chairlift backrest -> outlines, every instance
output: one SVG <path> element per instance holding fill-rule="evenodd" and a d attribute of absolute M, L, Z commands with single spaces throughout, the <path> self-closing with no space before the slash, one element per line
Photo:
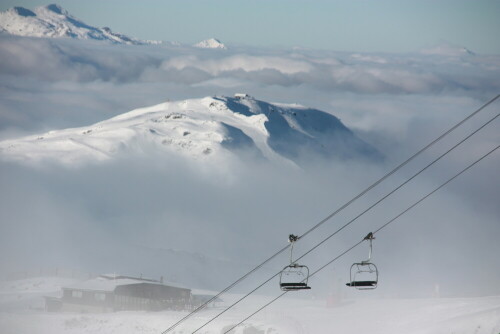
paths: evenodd
<path fill-rule="evenodd" d="M 375 264 L 367 262 L 361 262 L 359 263 L 355 263 L 351 266 L 350 275 L 350 282 L 346 284 L 347 286 L 354 287 L 359 290 L 364 290 L 375 289 L 378 284 L 378 270 Z"/>
<path fill-rule="evenodd" d="M 286 291 L 291 291 L 309 289 L 311 288 L 307 285 L 309 276 L 309 270 L 307 266 L 295 263 L 285 267 L 280 274 L 280 286 L 281 290 Z"/>

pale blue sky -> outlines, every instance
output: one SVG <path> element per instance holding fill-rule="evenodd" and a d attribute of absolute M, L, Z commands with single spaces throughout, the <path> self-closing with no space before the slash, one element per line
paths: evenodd
<path fill-rule="evenodd" d="M 211 37 L 215 37 L 226 43 L 271 47 L 275 46 L 288 47 L 296 46 L 344 51 L 387 52 L 410 52 L 445 41 L 468 48 L 478 53 L 489 54 L 500 54 L 500 0 L 379 0 L 375 1 L 303 0 L 145 0 L 138 1 L 118 0 L 59 0 L 58 3 L 73 15 L 94 26 L 110 26 L 113 30 L 144 39 L 154 39 L 192 43 Z M 1 11 L 16 5 L 31 8 L 51 2 L 37 0 L 3 0 L 0 4 Z"/>

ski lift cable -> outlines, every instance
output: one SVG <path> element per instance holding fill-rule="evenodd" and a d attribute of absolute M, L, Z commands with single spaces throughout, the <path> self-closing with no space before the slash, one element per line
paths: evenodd
<path fill-rule="evenodd" d="M 495 101 L 500 97 L 500 94 L 499 94 L 483 105 L 478 109 L 462 120 L 438 137 L 410 157 L 392 170 L 360 193 L 352 199 L 322 220 L 300 236 L 301 238 L 307 235 L 337 214 L 362 196 L 399 170 L 413 160 L 422 153 L 438 142 L 450 133 Z"/>
<path fill-rule="evenodd" d="M 431 162 L 417 172 L 412 176 L 378 200 L 337 230 L 324 239 L 298 258 L 295 260 L 298 261 L 313 251 L 331 238 L 350 225 L 359 218 L 379 204 L 404 186 L 426 170 L 444 157 L 455 149 L 473 136 L 500 116 L 500 112 L 493 117 L 482 125 L 439 156 Z"/>
<path fill-rule="evenodd" d="M 449 179 L 413 204 L 397 215 L 373 232 L 374 235 L 379 232 L 390 224 L 422 202 L 426 199 L 461 175 L 491 154 L 500 148 L 500 145 L 497 146 L 472 163 Z M 232 327 L 228 330 L 223 333 L 227 334 L 265 308 L 273 303 L 280 298 L 285 295 L 289 291 L 285 291 L 264 305 Z M 318 273 L 337 260 L 358 246 L 366 240 L 362 239 L 339 255 L 328 262 L 313 272 L 309 277 L 311 277 Z"/>
<path fill-rule="evenodd" d="M 481 111 L 497 100 L 500 96 L 500 93 L 479 108 L 446 131 L 393 169 L 361 192 L 336 210 L 327 216 L 300 236 L 299 239 L 309 234 L 339 213 L 368 192 L 375 187 L 402 168 L 418 156 L 469 120 Z M 219 297 L 234 287 L 275 258 L 288 249 L 292 245 L 288 244 L 245 274 L 195 309 L 161 333 L 165 334 L 171 331 L 179 325 L 214 301 Z"/>
<path fill-rule="evenodd" d="M 225 334 L 229 333 L 244 322 L 246 321 L 261 311 L 265 308 L 273 303 L 289 292 L 290 291 L 285 291 L 267 303 L 251 314 L 237 324 L 232 327 L 223 334 Z M 335 261 L 355 248 L 361 244 L 365 240 L 361 240 L 345 251 L 333 259 L 330 263 Z M 314 274 L 318 272 L 317 271 L 310 275 L 310 277 Z"/>
<path fill-rule="evenodd" d="M 320 246 L 337 234 L 350 225 L 359 218 L 379 204 L 405 185 L 422 173 L 437 162 L 455 149 L 481 130 L 500 116 L 500 112 L 494 116 L 460 141 L 424 167 L 412 176 L 388 193 L 374 203 L 341 227 L 325 238 L 295 260 L 297 262 L 315 250 Z M 193 332 L 194 333 L 203 328 L 233 307 L 245 299 L 281 273 L 281 271 L 275 274 L 251 291 L 226 308 Z"/>
<path fill-rule="evenodd" d="M 324 239 L 298 258 L 295 260 L 298 261 L 316 249 L 341 231 L 370 210 L 395 192 L 420 174 L 442 158 L 471 137 L 493 121 L 497 118 L 500 114 L 498 114 L 492 118 L 485 123 L 480 127 L 474 131 L 430 163 L 404 182 L 383 197 L 366 209 L 360 214 L 341 227 Z M 270 281 L 281 273 L 280 271 L 265 281 L 254 289 L 222 311 L 210 320 L 194 331 L 193 333 L 201 329 L 213 321 L 233 307 L 245 299 Z"/>

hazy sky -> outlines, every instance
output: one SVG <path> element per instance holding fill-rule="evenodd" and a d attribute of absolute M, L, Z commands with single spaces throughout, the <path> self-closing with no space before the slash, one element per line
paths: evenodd
<path fill-rule="evenodd" d="M 210 37 L 216 37 L 229 44 L 241 44 L 268 47 L 272 46 L 322 48 L 340 51 L 393 52 L 410 52 L 445 41 L 468 48 L 478 53 L 489 54 L 500 54 L 500 43 L 497 36 L 500 31 L 500 0 L 443 0 L 439 1 L 421 0 L 390 0 L 368 1 L 322 0 L 251 0 L 170 0 L 166 1 L 152 0 L 135 1 L 125 0 L 87 1 L 59 0 L 58 3 L 75 16 L 94 26 L 109 26 L 116 31 L 144 39 L 153 39 L 194 43 Z M 16 6 L 33 7 L 50 4 L 49 0 L 3 0 L 0 4 L 1 10 Z"/>

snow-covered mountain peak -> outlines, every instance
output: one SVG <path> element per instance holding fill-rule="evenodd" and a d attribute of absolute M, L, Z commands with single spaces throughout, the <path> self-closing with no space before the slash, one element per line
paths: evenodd
<path fill-rule="evenodd" d="M 38 162 L 43 160 L 58 161 L 68 165 L 110 160 L 121 154 L 132 154 L 164 151 L 205 161 L 216 161 L 220 158 L 231 156 L 238 157 L 243 156 L 273 161 L 286 161 L 300 164 L 305 156 L 319 156 L 329 158 L 351 158 L 362 157 L 370 159 L 380 159 L 380 154 L 370 146 L 359 139 L 334 116 L 318 110 L 295 105 L 270 103 L 258 100 L 246 94 L 237 94 L 233 97 L 209 97 L 179 101 L 167 102 L 153 106 L 134 110 L 92 125 L 79 128 L 53 131 L 44 134 L 0 142 L 0 156 L 6 159 L 28 162 Z"/>
<path fill-rule="evenodd" d="M 14 35 L 34 37 L 44 37 L 57 38 L 66 37 L 78 39 L 87 39 L 103 41 L 119 44 L 158 44 L 158 41 L 144 41 L 129 37 L 123 34 L 115 33 L 109 28 L 98 28 L 89 25 L 69 14 L 69 12 L 56 4 L 52 4 L 35 8 L 34 11 L 21 7 L 15 7 L 0 13 L 0 30 Z"/>
<path fill-rule="evenodd" d="M 217 39 L 213 38 L 209 38 L 211 39 L 204 40 L 194 45 L 194 46 L 198 48 L 215 49 L 227 49 L 227 48 L 222 42 Z"/>

